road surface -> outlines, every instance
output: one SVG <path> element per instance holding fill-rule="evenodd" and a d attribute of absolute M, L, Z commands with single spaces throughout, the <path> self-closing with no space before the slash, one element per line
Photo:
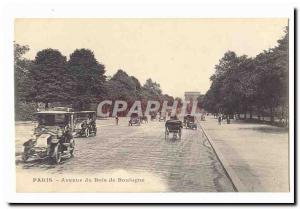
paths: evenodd
<path fill-rule="evenodd" d="M 179 192 L 234 192 L 232 183 L 224 171 L 213 150 L 198 125 L 198 130 L 193 130 L 183 129 L 182 140 L 171 139 L 165 140 L 164 127 L 165 122 L 151 121 L 147 124 L 143 124 L 140 126 L 128 126 L 128 119 L 124 118 L 120 118 L 118 127 L 116 126 L 113 119 L 103 120 L 97 120 L 98 133 L 97 136 L 86 138 L 76 138 L 76 144 L 75 155 L 73 158 L 64 160 L 60 165 L 51 165 L 46 160 L 41 161 L 33 160 L 26 163 L 21 162 L 20 158 L 20 154 L 24 140 L 30 136 L 30 132 L 32 128 L 30 124 L 16 124 L 16 156 L 17 178 L 30 175 L 35 176 L 37 172 L 40 178 L 43 174 L 53 176 L 57 175 L 84 174 L 92 175 L 97 173 L 98 177 L 101 173 L 108 177 L 108 173 L 112 173 L 118 171 L 119 175 L 134 176 L 143 176 L 144 180 L 150 184 L 155 182 L 156 186 L 149 190 L 145 189 L 145 191 Z M 143 191 L 142 185 L 138 191 Z M 109 191 L 115 191 L 111 187 Z"/>

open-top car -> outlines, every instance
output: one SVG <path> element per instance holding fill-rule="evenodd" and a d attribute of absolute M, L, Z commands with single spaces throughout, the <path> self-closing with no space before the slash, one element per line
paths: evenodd
<path fill-rule="evenodd" d="M 129 126 L 135 125 L 139 125 L 137 126 L 141 125 L 141 121 L 140 118 L 137 113 L 132 113 L 130 117 L 129 124 Z"/>
<path fill-rule="evenodd" d="M 74 113 L 75 127 L 75 136 L 81 136 L 88 137 L 93 134 L 94 136 L 97 134 L 96 119 L 96 112 L 94 111 L 80 111 Z"/>
<path fill-rule="evenodd" d="M 73 138 L 72 133 L 74 130 L 74 113 L 69 107 L 64 110 L 60 109 L 59 110 L 55 109 L 36 112 L 35 114 L 38 124 L 34 131 L 34 136 L 23 144 L 24 148 L 22 155 L 23 161 L 27 161 L 31 157 L 41 159 L 46 158 L 50 159 L 54 163 L 60 163 L 61 159 L 68 157 L 72 157 L 74 152 L 75 146 L 75 142 Z"/>
<path fill-rule="evenodd" d="M 197 124 L 195 120 L 195 117 L 191 115 L 187 114 L 189 115 L 184 116 L 184 122 L 183 122 L 185 127 L 188 129 L 195 129 L 196 131 L 197 127 Z"/>

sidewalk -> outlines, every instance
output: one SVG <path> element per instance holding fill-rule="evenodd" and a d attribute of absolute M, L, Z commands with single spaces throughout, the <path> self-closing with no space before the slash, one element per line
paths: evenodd
<path fill-rule="evenodd" d="M 231 119 L 232 124 L 227 124 L 223 121 L 222 125 L 218 125 L 217 119 L 215 119 L 211 116 L 207 116 L 205 121 L 201 121 L 200 123 L 215 149 L 220 159 L 224 159 L 224 166 L 231 177 L 232 173 L 234 183 L 237 182 L 237 188 L 244 188 L 239 190 L 250 192 L 288 192 L 289 190 L 288 140 L 288 132 L 281 128 L 275 127 L 269 125 L 259 124 L 244 123 L 241 121 L 232 121 Z"/>

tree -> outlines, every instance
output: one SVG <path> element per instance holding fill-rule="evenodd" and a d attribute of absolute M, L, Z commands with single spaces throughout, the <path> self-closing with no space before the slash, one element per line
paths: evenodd
<path fill-rule="evenodd" d="M 241 113 L 245 113 L 245 119 L 247 111 L 250 114 L 250 118 L 252 118 L 252 114 L 255 110 L 259 116 L 264 114 L 265 110 L 268 110 L 271 118 L 271 122 L 274 122 L 274 118 L 279 109 L 281 109 L 281 118 L 285 117 L 287 120 L 288 112 L 288 28 L 286 28 L 284 37 L 278 41 L 278 46 L 264 51 L 253 58 L 249 58 L 245 55 L 237 56 L 234 52 L 230 51 L 226 52 L 215 67 L 215 72 L 210 79 L 212 81 L 210 88 L 205 95 L 203 99 L 203 105 L 206 110 L 213 112 L 221 112 L 226 114 Z"/>
<path fill-rule="evenodd" d="M 128 105 L 127 107 L 127 111 L 124 111 L 123 115 L 127 114 L 126 113 L 134 103 L 134 101 L 139 100 L 143 101 L 142 102 L 142 108 L 145 109 L 145 105 L 144 101 L 140 98 L 141 92 L 141 85 L 137 78 L 133 76 L 129 76 L 124 70 L 120 69 L 111 77 L 111 79 L 106 82 L 106 87 L 108 94 L 108 98 L 114 101 L 117 100 L 122 100 L 126 101 Z M 111 105 L 114 106 L 114 104 Z"/>
<path fill-rule="evenodd" d="M 33 63 L 34 63 L 31 72 L 30 71 L 33 81 L 33 90 L 34 88 L 33 97 L 34 102 L 44 102 L 47 109 L 48 103 L 53 102 L 66 102 L 71 100 L 73 83 L 67 73 L 66 64 L 66 57 L 61 54 L 58 50 L 52 49 L 45 49 L 38 52 Z"/>
<path fill-rule="evenodd" d="M 14 43 L 14 72 L 15 94 L 15 119 L 18 120 L 27 120 L 32 119 L 32 113 L 37 110 L 36 109 L 36 105 L 30 101 L 32 101 L 32 94 L 33 90 L 32 85 L 32 78 L 30 74 L 30 73 L 32 66 L 32 61 L 23 57 L 24 54 L 29 51 L 29 47 L 27 46 L 23 46 L 16 43 Z"/>
<path fill-rule="evenodd" d="M 202 109 L 204 106 L 204 100 L 205 102 L 204 97 L 206 95 L 202 95 L 198 96 L 197 100 L 198 104 L 197 104 L 200 109 Z"/>
<path fill-rule="evenodd" d="M 174 97 L 167 94 L 163 94 L 162 97 L 163 97 L 163 101 L 168 101 L 167 105 L 168 103 L 168 106 L 172 106 L 174 102 Z"/>
<path fill-rule="evenodd" d="M 288 40 L 289 34 L 289 30 L 287 26 L 285 29 L 285 34 L 282 39 L 278 40 L 278 46 L 274 50 L 278 57 L 276 60 L 276 64 L 280 70 L 279 77 L 279 81 L 281 86 L 280 93 L 280 102 L 279 100 L 281 110 L 280 111 L 280 118 L 283 119 L 285 118 L 285 125 L 289 124 L 288 123 L 288 101 L 289 77 L 288 79 L 289 73 L 289 38 Z"/>
<path fill-rule="evenodd" d="M 105 84 L 106 76 L 104 75 L 105 71 L 105 66 L 97 61 L 92 51 L 88 49 L 76 49 L 70 56 L 70 58 L 67 64 L 68 68 L 68 74 L 69 74 L 73 84 L 72 88 L 74 89 L 72 96 L 72 100 L 77 108 L 81 109 L 85 107 L 92 102 L 96 102 L 101 100 L 106 96 L 105 91 Z"/>
<path fill-rule="evenodd" d="M 23 46 L 16 43 L 14 43 L 14 67 L 15 87 L 15 96 L 16 102 L 15 100 L 16 105 L 19 101 L 30 101 L 33 99 L 31 98 L 33 89 L 32 88 L 32 78 L 30 74 L 30 70 L 32 66 L 33 62 L 29 60 L 24 58 L 23 57 L 24 54 L 29 51 L 29 47 L 27 46 Z"/>
<path fill-rule="evenodd" d="M 119 69 L 107 83 L 107 87 L 109 95 L 110 98 L 114 100 L 121 99 L 130 102 L 128 101 L 133 101 L 138 98 L 138 93 L 140 86 L 139 81 L 135 78 L 133 76 L 129 76 L 126 72 L 120 69 Z"/>
<path fill-rule="evenodd" d="M 231 51 L 227 51 L 224 55 L 219 61 L 219 64 L 215 66 L 216 70 L 214 74 L 210 79 L 212 82 L 210 89 L 204 97 L 202 102 L 204 107 L 208 110 L 214 112 L 223 112 L 231 115 L 233 111 L 239 108 L 239 89 L 240 91 L 239 81 L 236 76 L 240 60 L 236 53 Z"/>
<path fill-rule="evenodd" d="M 143 88 L 143 94 L 142 96 L 147 98 L 148 99 L 152 100 L 161 101 L 163 99 L 162 96 L 162 91 L 159 84 L 151 80 L 153 79 L 150 78 L 146 80 L 145 85 L 144 83 L 142 90 Z"/>

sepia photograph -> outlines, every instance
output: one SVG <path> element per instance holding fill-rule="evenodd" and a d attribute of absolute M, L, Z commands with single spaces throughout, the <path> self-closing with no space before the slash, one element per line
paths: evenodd
<path fill-rule="evenodd" d="M 141 193 L 258 192 L 286 193 L 291 191 L 290 172 L 289 143 L 294 138 L 289 138 L 289 18 L 60 18 L 15 18 L 14 23 L 14 51 L 15 165 L 17 193 Z"/>

